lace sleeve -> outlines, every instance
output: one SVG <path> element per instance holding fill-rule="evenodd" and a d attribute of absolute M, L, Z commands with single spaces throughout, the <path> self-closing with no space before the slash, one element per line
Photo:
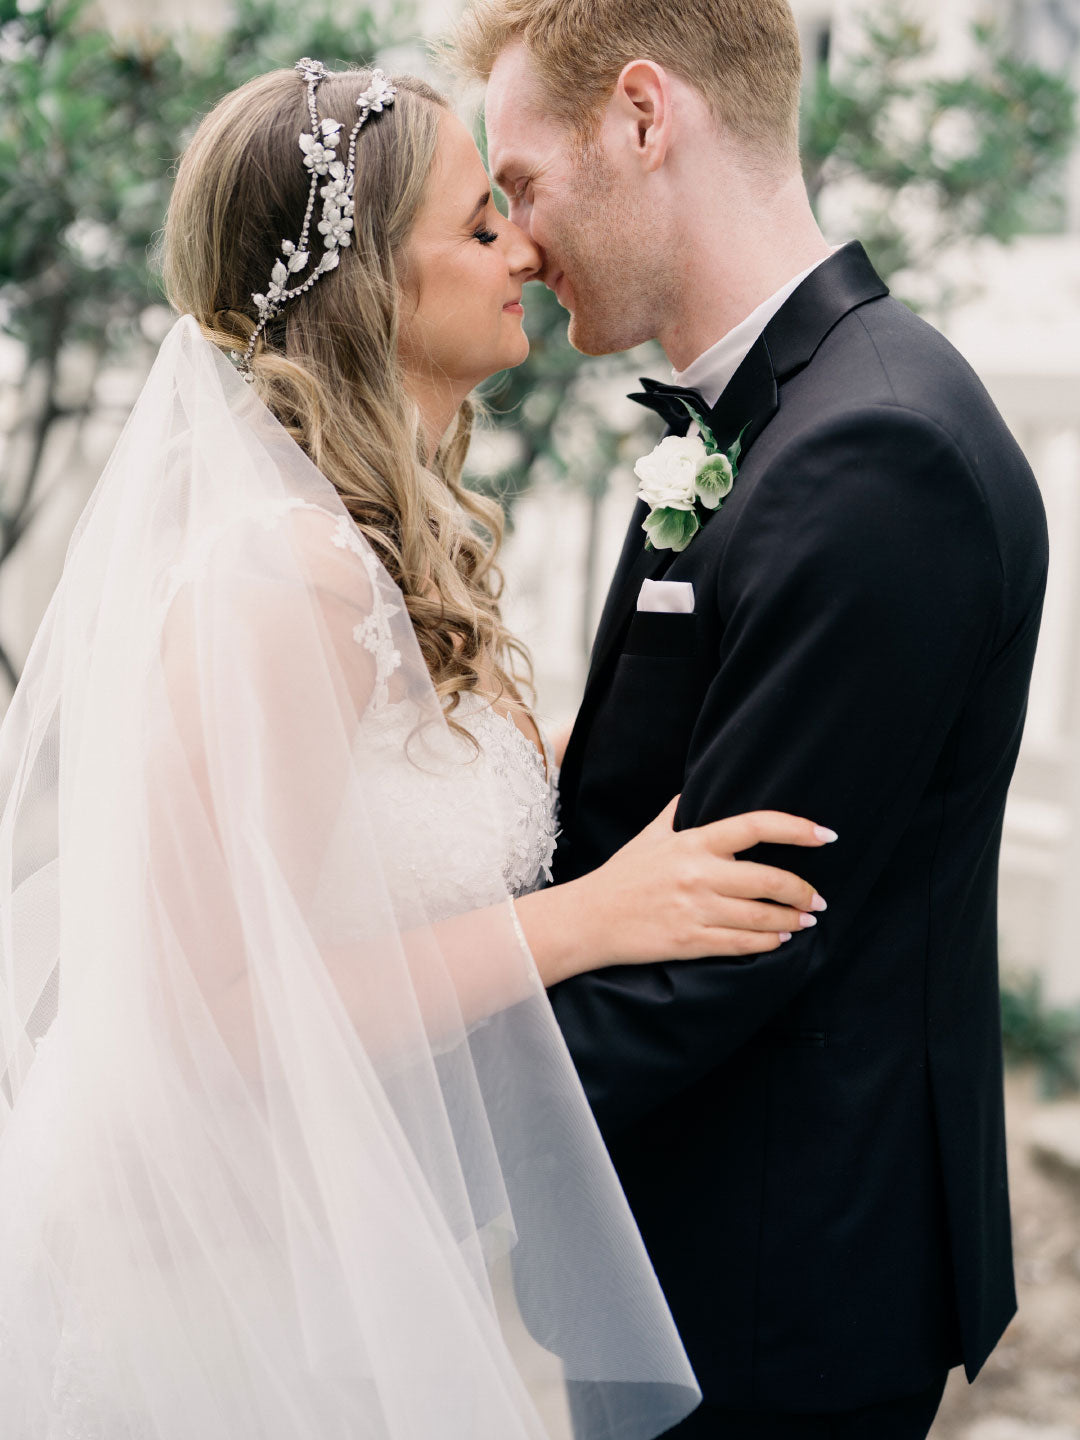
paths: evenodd
<path fill-rule="evenodd" d="M 383 801 L 385 772 L 405 766 L 441 777 L 440 800 L 445 803 L 446 777 L 462 764 L 430 689 L 401 598 L 348 516 L 292 501 L 240 519 L 217 534 L 198 567 L 182 566 L 161 638 L 168 718 L 151 753 L 149 803 L 158 899 L 170 906 L 170 925 L 184 940 L 207 1002 L 224 1025 L 233 1052 L 251 1062 L 258 1050 L 249 968 L 226 957 L 244 952 L 232 938 L 244 929 L 237 868 L 260 856 L 264 872 L 249 876 L 256 905 L 271 877 L 284 880 L 354 1025 L 380 1054 L 434 1043 L 442 1050 L 466 1027 L 543 989 L 531 963 L 506 964 L 507 945 L 517 945 L 502 904 L 430 924 L 425 921 L 424 876 L 409 877 L 408 836 Z M 372 999 L 371 975 L 403 962 L 407 965 L 409 1001 L 395 1019 Z M 454 812 L 465 849 L 478 846 L 494 823 L 473 783 Z M 366 720 L 411 695 L 409 728 L 373 739 Z M 193 784 L 189 795 L 170 747 L 175 735 Z M 208 912 L 206 896 L 220 895 L 220 907 Z M 213 703 L 228 686 L 228 706 Z"/>

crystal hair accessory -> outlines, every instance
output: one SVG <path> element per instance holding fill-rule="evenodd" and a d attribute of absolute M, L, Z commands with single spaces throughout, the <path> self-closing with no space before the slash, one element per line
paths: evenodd
<path fill-rule="evenodd" d="M 280 255 L 274 265 L 266 293 L 251 294 L 260 319 L 242 356 L 238 356 L 238 368 L 249 380 L 251 358 L 258 338 L 269 321 L 279 315 L 287 302 L 308 291 L 321 277 L 338 266 L 341 249 L 351 245 L 354 220 L 355 153 L 358 133 L 370 116 L 393 104 L 397 91 L 380 69 L 373 69 L 371 85 L 355 100 L 360 115 L 348 136 L 345 161 L 338 157 L 343 128 L 339 121 L 318 118 L 316 88 L 330 73 L 321 62 L 305 57 L 294 65 L 306 82 L 311 131 L 300 134 L 299 147 L 311 178 L 303 225 L 298 241 L 282 240 Z M 304 271 L 312 258 L 308 245 L 317 192 L 323 201 L 317 227 L 325 248 L 316 266 L 305 279 L 290 288 L 289 277 Z"/>

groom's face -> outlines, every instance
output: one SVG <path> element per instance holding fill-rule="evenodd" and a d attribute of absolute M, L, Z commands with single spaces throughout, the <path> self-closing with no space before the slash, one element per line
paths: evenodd
<path fill-rule="evenodd" d="M 612 146 L 603 126 L 586 149 L 566 125 L 545 110 L 543 92 L 524 47 L 516 42 L 501 52 L 490 78 L 485 106 L 490 170 L 509 200 L 510 218 L 527 233 L 542 255 L 542 268 L 534 278 L 544 281 L 570 313 L 569 340 L 580 352 L 595 355 L 628 349 L 656 335 L 671 284 L 669 253 L 661 223 L 642 204 L 633 167 L 624 165 L 617 145 Z"/>

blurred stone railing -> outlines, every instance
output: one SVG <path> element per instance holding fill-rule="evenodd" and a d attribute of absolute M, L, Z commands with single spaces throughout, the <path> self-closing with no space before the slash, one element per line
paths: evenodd
<path fill-rule="evenodd" d="M 1021 375 L 983 375 L 1034 468 L 1043 494 L 1050 529 L 1051 567 L 1043 624 L 1022 751 L 1009 802 L 1002 856 L 1001 920 L 1005 962 L 1037 970 L 1043 977 L 1048 997 L 1060 1003 L 1080 1001 L 1080 563 L 1080 374 L 1040 375 L 1031 372 Z"/>

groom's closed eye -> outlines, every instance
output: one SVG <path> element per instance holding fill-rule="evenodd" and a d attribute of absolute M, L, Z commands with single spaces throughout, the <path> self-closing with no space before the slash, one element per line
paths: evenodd
<path fill-rule="evenodd" d="M 509 168 L 504 168 L 494 175 L 494 181 L 510 203 L 518 202 L 526 198 L 526 192 L 531 185 L 533 178 L 531 174 L 523 172 L 516 172 Z"/>

